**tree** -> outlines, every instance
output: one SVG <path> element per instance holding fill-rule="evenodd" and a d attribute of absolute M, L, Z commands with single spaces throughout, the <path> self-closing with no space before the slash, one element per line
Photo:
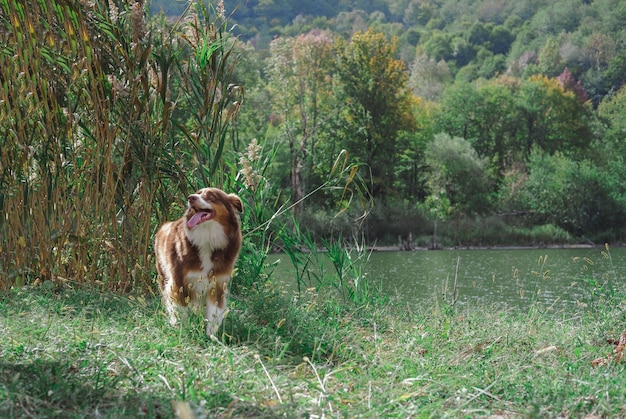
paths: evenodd
<path fill-rule="evenodd" d="M 343 110 L 342 115 L 344 125 L 342 142 L 351 154 L 362 163 L 366 164 L 372 174 L 373 182 L 371 193 L 375 196 L 383 196 L 389 193 L 394 177 L 394 164 L 397 153 L 397 142 L 399 133 L 416 129 L 412 108 L 414 100 L 407 85 L 407 73 L 403 62 L 394 58 L 396 47 L 396 39 L 388 42 L 382 34 L 369 30 L 364 33 L 356 33 L 348 44 L 339 52 L 337 73 L 345 99 L 346 106 Z"/>
<path fill-rule="evenodd" d="M 442 100 L 442 105 L 437 116 L 438 129 L 451 135 L 468 139 L 480 157 L 490 159 L 495 165 L 495 170 L 501 175 L 511 163 L 523 157 L 523 151 L 516 142 L 519 130 L 518 111 L 516 101 L 516 92 L 519 88 L 519 82 L 511 78 L 503 77 L 497 80 L 478 83 L 469 83 L 457 82 L 446 91 Z"/>
<path fill-rule="evenodd" d="M 430 57 L 438 61 L 443 60 L 454 60 L 454 51 L 450 34 L 441 31 L 437 31 L 425 42 L 424 47 L 425 53 Z"/>
<path fill-rule="evenodd" d="M 334 54 L 332 37 L 326 32 L 316 30 L 295 38 L 278 38 L 271 43 L 270 50 L 271 54 L 269 65 L 270 88 L 273 94 L 273 108 L 280 118 L 283 135 L 288 144 L 290 156 L 290 176 L 294 211 L 297 217 L 300 212 L 305 191 L 305 172 L 310 162 L 309 156 L 314 154 L 315 136 L 328 119 L 333 117 L 334 113 L 328 110 L 333 101 L 331 93 L 332 81 L 331 73 Z"/>
<path fill-rule="evenodd" d="M 495 54 L 507 54 L 515 38 L 509 29 L 502 25 L 494 27 L 490 35 L 489 34 L 490 50 Z"/>
<path fill-rule="evenodd" d="M 562 70 L 564 66 L 564 63 L 561 57 L 559 40 L 554 37 L 549 37 L 539 52 L 538 57 L 538 63 L 536 69 L 537 73 L 551 77 L 558 75 Z"/>
<path fill-rule="evenodd" d="M 578 154 L 587 149 L 593 139 L 592 120 L 589 104 L 581 101 L 578 93 L 567 89 L 555 78 L 548 78 L 544 76 L 534 76 L 522 82 L 519 93 L 518 104 L 521 111 L 520 117 L 524 128 L 520 133 L 520 140 L 526 142 L 526 152 L 528 156 L 534 144 L 547 152 L 566 151 L 572 154 Z"/>
<path fill-rule="evenodd" d="M 493 25 L 491 24 L 486 25 L 480 21 L 476 21 L 469 29 L 466 36 L 469 43 L 479 46 L 485 45 L 490 39 L 490 35 Z"/>
<path fill-rule="evenodd" d="M 598 111 L 599 115 L 604 121 L 606 125 L 606 129 L 604 137 L 606 147 L 609 153 L 623 156 L 626 151 L 626 111 L 626 85 L 613 95 L 605 98 L 599 106 Z"/>
<path fill-rule="evenodd" d="M 495 80 L 470 83 L 458 83 L 446 90 L 443 96 L 441 108 L 437 116 L 438 130 L 470 140 L 480 157 L 489 157 L 495 163 L 500 174 L 514 161 L 526 161 L 533 147 L 537 146 L 551 154 L 560 151 L 575 155 L 581 155 L 588 150 L 593 138 L 592 124 L 593 120 L 589 103 L 585 101 L 584 90 L 565 73 L 560 79 L 537 76 L 521 81 L 507 77 L 501 77 Z"/>
<path fill-rule="evenodd" d="M 437 99 L 442 93 L 446 84 L 451 80 L 450 70 L 447 64 L 443 61 L 436 62 L 433 58 L 429 58 L 426 54 L 418 54 L 411 65 L 410 70 L 410 77 L 408 83 L 414 94 L 419 97 L 431 100 Z"/>
<path fill-rule="evenodd" d="M 425 163 L 427 168 L 426 181 L 427 188 L 430 194 L 431 201 L 440 204 L 434 205 L 439 217 L 447 215 L 442 210 L 463 214 L 484 214 L 490 210 L 490 200 L 489 195 L 492 184 L 485 159 L 480 158 L 469 142 L 462 138 L 442 133 L 436 135 L 427 147 L 425 154 Z"/>
<path fill-rule="evenodd" d="M 528 207 L 534 212 L 537 221 L 556 225 L 576 235 L 585 235 L 595 232 L 605 232 L 618 229 L 625 214 L 623 203 L 620 205 L 613 195 L 606 177 L 598 167 L 586 160 L 576 161 L 559 153 L 551 155 L 537 148 L 532 151 L 529 162 L 529 169 L 530 173 L 525 185 L 525 191 Z"/>
<path fill-rule="evenodd" d="M 620 204 L 622 211 L 626 212 L 626 185 L 623 183 L 626 178 L 626 162 L 624 158 L 626 154 L 626 111 L 626 85 L 615 94 L 604 99 L 598 109 L 599 116 L 605 124 L 603 140 L 598 149 L 599 158 L 594 159 L 604 167 L 605 181 L 610 192 L 616 201 Z"/>

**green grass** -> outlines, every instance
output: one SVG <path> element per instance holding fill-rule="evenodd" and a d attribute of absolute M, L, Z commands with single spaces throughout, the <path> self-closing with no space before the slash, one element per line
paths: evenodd
<path fill-rule="evenodd" d="M 618 339 L 626 323 L 623 301 L 595 310 L 556 317 L 532 308 L 527 312 L 498 310 L 491 307 L 401 306 L 389 304 L 375 307 L 346 308 L 324 296 L 311 293 L 297 300 L 268 289 L 232 300 L 232 308 L 217 340 L 205 338 L 199 317 L 179 328 L 170 328 L 159 299 L 134 298 L 67 287 L 52 292 L 41 288 L 15 289 L 0 295 L 0 417 L 174 417 L 176 409 L 188 408 L 198 417 L 443 417 L 471 417 L 487 415 L 502 417 L 597 417 L 626 415 L 626 363 L 592 367 L 591 360 L 612 354 L 613 348 L 605 339 Z"/>

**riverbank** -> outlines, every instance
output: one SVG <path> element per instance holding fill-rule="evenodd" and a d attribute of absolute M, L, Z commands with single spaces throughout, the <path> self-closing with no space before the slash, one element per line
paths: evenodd
<path fill-rule="evenodd" d="M 91 416 L 208 417 L 377 417 L 484 416 L 506 418 L 535 416 L 606 417 L 623 415 L 626 410 L 626 365 L 613 354 L 623 330 L 623 307 L 608 301 L 564 317 L 555 317 L 533 306 L 525 312 L 495 310 L 489 307 L 417 306 L 390 304 L 352 307 L 313 293 L 287 303 L 267 288 L 233 299 L 231 309 L 217 339 L 206 339 L 199 317 L 180 328 L 170 327 L 158 298 L 130 297 L 71 288 L 48 292 L 35 288 L 21 288 L 0 295 L 0 370 L 0 417 L 40 416 L 79 417 Z"/>
<path fill-rule="evenodd" d="M 550 244 L 529 246 L 513 245 L 475 246 L 454 246 L 430 248 L 421 246 L 414 246 L 409 249 L 404 248 L 400 246 L 376 246 L 366 247 L 367 250 L 379 252 L 390 251 L 426 251 L 449 250 L 523 250 L 546 249 L 585 249 L 602 248 L 606 245 L 582 244 Z M 610 247 L 615 248 L 625 247 L 626 244 L 622 243 L 618 243 L 616 244 L 611 244 Z"/>
<path fill-rule="evenodd" d="M 597 245 L 580 243 L 582 244 L 559 244 L 525 245 L 505 245 L 483 246 L 474 246 L 470 245 L 464 246 L 439 246 L 433 248 L 422 246 L 411 246 L 408 248 L 396 245 L 367 245 L 363 247 L 347 246 L 349 250 L 363 250 L 374 252 L 419 251 L 439 251 L 462 250 L 525 250 L 548 249 L 600 249 L 605 247 L 605 244 Z M 610 244 L 610 248 L 619 248 L 626 247 L 624 243 Z M 283 253 L 284 249 L 276 248 L 270 253 Z M 323 248 L 318 248 L 315 252 L 324 253 L 328 251 Z M 303 247 L 300 252 L 307 253 L 311 251 Z"/>

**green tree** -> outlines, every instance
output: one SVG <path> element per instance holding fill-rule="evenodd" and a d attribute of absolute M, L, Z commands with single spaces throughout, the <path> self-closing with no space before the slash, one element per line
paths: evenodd
<path fill-rule="evenodd" d="M 538 63 L 534 71 L 545 76 L 554 77 L 558 75 L 563 69 L 565 65 L 561 57 L 559 40 L 555 37 L 549 37 L 539 52 L 538 57 Z"/>
<path fill-rule="evenodd" d="M 438 129 L 445 132 L 468 139 L 481 157 L 488 157 L 495 163 L 500 174 L 514 161 L 526 161 L 533 147 L 537 146 L 549 153 L 560 151 L 575 155 L 584 155 L 593 141 L 593 115 L 589 104 L 584 99 L 584 92 L 579 90 L 579 85 L 564 77 L 560 79 L 534 76 L 522 81 L 508 77 L 501 77 L 495 80 L 470 83 L 459 82 L 445 91 L 440 110 L 436 116 Z"/>
<path fill-rule="evenodd" d="M 394 176 L 394 165 L 398 150 L 398 137 L 402 131 L 411 131 L 416 129 L 415 119 L 412 111 L 414 100 L 407 85 L 407 73 L 403 62 L 394 58 L 396 43 L 395 39 L 389 43 L 382 34 L 369 30 L 364 33 L 356 33 L 348 44 L 342 47 L 339 53 L 337 74 L 339 78 L 346 105 L 343 110 L 342 115 L 344 125 L 341 142 L 345 147 L 358 161 L 367 165 L 373 178 L 372 195 L 379 196 L 389 195 Z"/>
<path fill-rule="evenodd" d="M 626 214 L 626 184 L 623 179 L 626 179 L 626 162 L 624 156 L 626 156 L 626 85 L 615 94 L 605 98 L 599 106 L 598 111 L 599 115 L 605 126 L 603 140 L 599 145 L 598 150 L 600 156 L 594 159 L 602 165 L 605 176 L 605 182 L 610 193 L 613 198 L 618 204 L 622 212 Z"/>
<path fill-rule="evenodd" d="M 426 54 L 418 54 L 411 65 L 410 70 L 410 75 L 408 83 L 414 94 L 420 98 L 432 100 L 437 99 L 443 92 L 446 85 L 452 78 L 448 65 L 443 61 L 436 62 L 433 58 L 429 58 Z"/>
<path fill-rule="evenodd" d="M 437 31 L 424 43 L 424 50 L 427 55 L 437 61 L 444 60 L 446 61 L 454 59 L 454 50 L 451 35 L 445 32 Z"/>
<path fill-rule="evenodd" d="M 581 236 L 599 232 L 610 232 L 615 230 L 621 225 L 621 221 L 625 215 L 624 208 L 614 197 L 607 181 L 607 176 L 596 166 L 587 160 L 576 161 L 559 153 L 551 155 L 538 149 L 534 149 L 529 160 L 529 176 L 526 182 L 524 190 L 526 196 L 528 208 L 535 213 L 536 221 L 543 223 L 550 223 L 558 226 L 576 235 Z M 602 239 L 616 239 L 613 235 Z"/>
<path fill-rule="evenodd" d="M 516 141 L 520 129 L 516 99 L 516 93 L 519 87 L 519 82 L 510 78 L 503 77 L 497 80 L 478 83 L 469 83 L 459 82 L 447 89 L 442 100 L 441 107 L 436 117 L 438 129 L 451 135 L 467 139 L 473 146 L 480 157 L 489 159 L 495 166 L 496 171 L 501 174 L 512 162 L 523 158 L 521 149 Z"/>
<path fill-rule="evenodd" d="M 556 79 L 543 76 L 534 76 L 522 82 L 518 98 L 518 105 L 521 111 L 520 118 L 523 128 L 520 132 L 520 140 L 526 142 L 526 152 L 528 156 L 535 145 L 549 153 L 560 151 L 579 155 L 587 150 L 593 139 L 592 123 L 593 117 L 589 103 L 581 102 L 579 95 L 574 90 L 568 90 Z"/>
<path fill-rule="evenodd" d="M 598 108 L 598 113 L 600 117 L 605 123 L 604 144 L 608 154 L 617 155 L 626 155 L 626 85 L 615 94 L 604 99 Z"/>
<path fill-rule="evenodd" d="M 315 137 L 326 122 L 336 114 L 329 109 L 333 106 L 331 71 L 334 60 L 333 38 L 326 32 L 316 30 L 296 38 L 278 38 L 272 42 L 268 70 L 273 101 L 273 108 L 279 118 L 282 134 L 289 148 L 290 160 L 290 182 L 295 215 L 299 214 L 302 207 L 302 199 L 306 191 L 304 172 L 309 171 L 315 149 Z"/>
<path fill-rule="evenodd" d="M 582 0 L 558 0 L 537 10 L 530 23 L 531 28 L 541 34 L 550 34 L 555 35 L 564 32 L 571 32 L 575 30 L 586 8 Z"/>
<path fill-rule="evenodd" d="M 435 14 L 436 6 L 429 1 L 417 0 L 411 0 L 405 9 L 403 21 L 407 26 L 416 25 L 425 26 Z"/>
<path fill-rule="evenodd" d="M 431 141 L 433 137 L 432 103 L 425 103 L 420 100 L 414 108 L 414 111 L 419 129 L 411 132 L 407 131 L 400 133 L 398 140 L 398 153 L 394 169 L 395 177 L 394 191 L 397 193 L 397 199 L 403 199 L 407 202 L 414 203 L 418 200 L 422 200 L 426 195 L 425 179 L 422 175 L 424 164 L 424 155 L 426 147 Z"/>
<path fill-rule="evenodd" d="M 485 45 L 490 39 L 491 30 L 493 25 L 490 24 L 486 25 L 478 20 L 470 27 L 467 33 L 467 40 L 472 44 L 479 46 Z"/>
<path fill-rule="evenodd" d="M 489 35 L 490 50 L 495 54 L 507 54 L 515 38 L 513 34 L 506 26 L 501 25 L 493 28 L 493 29 Z"/>
<path fill-rule="evenodd" d="M 431 201 L 437 203 L 436 208 L 440 217 L 446 212 L 459 214 L 486 214 L 491 208 L 490 194 L 492 186 L 492 182 L 485 159 L 480 158 L 469 142 L 460 137 L 453 137 L 444 133 L 436 134 L 425 150 L 426 183 Z"/>

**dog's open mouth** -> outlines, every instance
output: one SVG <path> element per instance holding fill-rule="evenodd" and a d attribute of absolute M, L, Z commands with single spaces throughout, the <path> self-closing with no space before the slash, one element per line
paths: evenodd
<path fill-rule="evenodd" d="M 191 229 L 197 225 L 209 220 L 213 219 L 215 215 L 214 211 L 207 209 L 202 209 L 196 211 L 194 215 L 187 221 L 187 226 Z"/>

